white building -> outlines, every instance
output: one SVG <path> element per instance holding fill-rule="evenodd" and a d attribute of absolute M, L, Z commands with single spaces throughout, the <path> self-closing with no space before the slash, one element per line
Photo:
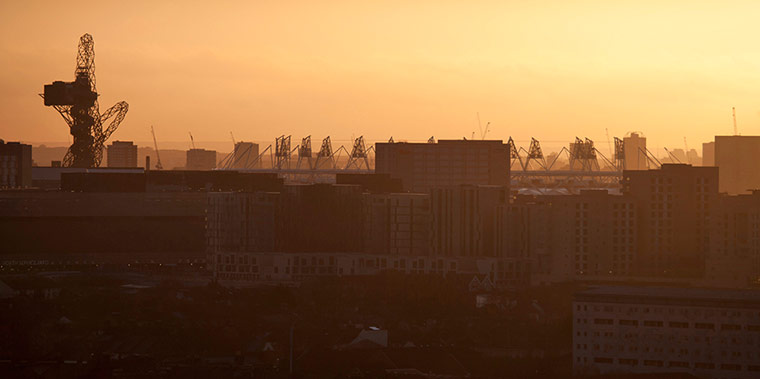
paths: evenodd
<path fill-rule="evenodd" d="M 573 304 L 573 369 L 576 374 L 657 373 L 684 372 L 703 378 L 760 378 L 760 291 L 648 287 L 598 287 L 576 294 Z"/>

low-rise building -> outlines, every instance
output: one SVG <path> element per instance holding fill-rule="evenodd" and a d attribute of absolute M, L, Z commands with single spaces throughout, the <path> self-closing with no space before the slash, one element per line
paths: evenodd
<path fill-rule="evenodd" d="M 667 373 L 679 372 L 688 373 L 701 378 L 757 378 L 760 374 L 760 291 L 662 287 L 597 287 L 577 293 L 573 302 L 573 369 L 575 374 Z"/>

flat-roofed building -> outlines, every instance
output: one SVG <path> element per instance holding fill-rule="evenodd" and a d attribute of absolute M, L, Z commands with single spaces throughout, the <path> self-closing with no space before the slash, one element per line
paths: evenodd
<path fill-rule="evenodd" d="M 429 194 L 401 193 L 391 193 L 389 194 L 364 194 L 364 201 L 364 251 L 373 254 L 381 254 L 415 256 L 426 256 L 431 254 L 431 240 L 432 224 Z"/>
<path fill-rule="evenodd" d="M 715 136 L 714 163 L 720 170 L 720 182 L 719 191 L 731 194 L 745 194 L 754 189 L 760 189 L 760 171 L 757 166 L 757 162 L 760 162 L 760 136 Z"/>
<path fill-rule="evenodd" d="M 259 155 L 259 145 L 252 142 L 237 142 L 234 147 L 231 164 L 231 168 L 236 169 L 259 168 L 261 167 L 261 161 L 258 159 Z"/>
<path fill-rule="evenodd" d="M 707 142 L 702 144 L 702 166 L 715 166 L 715 141 L 710 141 L 712 142 Z"/>
<path fill-rule="evenodd" d="M 114 141 L 112 144 L 107 146 L 107 161 L 108 167 L 119 168 L 133 168 L 137 167 L 137 146 L 131 141 Z"/>
<path fill-rule="evenodd" d="M 644 170 L 648 169 L 646 139 L 643 135 L 636 132 L 632 132 L 623 139 L 624 144 L 625 170 Z"/>
<path fill-rule="evenodd" d="M 191 149 L 186 152 L 186 170 L 211 170 L 216 168 L 216 151 L 212 150 L 198 149 Z"/>
<path fill-rule="evenodd" d="M 32 149 L 31 145 L 22 144 L 18 142 L 5 142 L 0 139 L 0 188 L 19 188 L 30 187 L 32 184 Z"/>
<path fill-rule="evenodd" d="M 376 156 L 375 171 L 402 180 L 405 191 L 424 193 L 435 187 L 450 186 L 466 184 L 475 185 L 494 185 L 507 186 L 509 182 L 510 159 L 508 146 L 500 140 L 440 140 L 435 143 L 396 143 L 392 142 L 376 144 Z"/>
<path fill-rule="evenodd" d="M 573 370 L 576 375 L 667 373 L 686 373 L 702 378 L 756 378 L 760 376 L 760 290 L 729 290 L 663 287 L 598 287 L 576 293 L 573 303 Z"/>
<path fill-rule="evenodd" d="M 496 248 L 499 233 L 504 231 L 497 229 L 497 212 L 501 206 L 507 203 L 509 194 L 506 187 L 493 185 L 459 185 L 457 186 L 444 186 L 431 189 L 432 239 L 432 251 L 435 256 L 443 256 L 498 257 L 500 252 Z"/>
<path fill-rule="evenodd" d="M 663 164 L 660 169 L 639 171 L 627 170 L 623 172 L 623 194 L 631 197 L 636 205 L 636 222 L 639 226 L 637 242 L 636 263 L 638 274 L 647 276 L 670 277 L 702 277 L 704 273 L 704 262 L 709 250 L 714 217 L 717 210 L 718 190 L 718 167 L 695 167 L 684 164 Z"/>

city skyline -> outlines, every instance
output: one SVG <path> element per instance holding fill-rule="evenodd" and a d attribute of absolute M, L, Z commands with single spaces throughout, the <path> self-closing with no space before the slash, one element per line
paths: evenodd
<path fill-rule="evenodd" d="M 693 148 L 717 135 L 733 135 L 731 107 L 736 107 L 740 134 L 751 135 L 760 131 L 760 114 L 751 88 L 760 81 L 752 62 L 760 54 L 739 37 L 757 34 L 753 16 L 757 6 L 749 2 L 684 7 L 684 2 L 659 2 L 656 9 L 634 2 L 610 4 L 592 1 L 570 4 L 554 2 L 540 6 L 517 1 L 507 4 L 484 2 L 466 6 L 452 3 L 378 4 L 305 3 L 248 5 L 232 2 L 215 8 L 192 4 L 183 7 L 139 2 L 127 8 L 99 4 L 76 10 L 57 5 L 2 4 L 0 48 L 4 70 L 0 75 L 5 90 L 0 107 L 0 132 L 6 140 L 66 142 L 68 130 L 54 111 L 45 108 L 38 96 L 44 83 L 72 76 L 77 37 L 87 31 L 95 36 L 101 100 L 104 104 L 123 99 L 133 105 L 123 125 L 110 139 L 150 141 L 149 125 L 156 125 L 162 140 L 182 141 L 190 130 L 199 141 L 224 141 L 231 130 L 238 140 L 270 140 L 282 134 L 346 137 L 364 135 L 367 140 L 447 138 L 478 136 L 477 113 L 484 124 L 492 122 L 488 138 L 526 140 L 533 138 L 570 142 L 575 136 L 588 136 L 603 145 L 606 128 L 613 137 L 640 130 L 653 142 L 662 146 L 681 146 L 685 136 Z M 74 11 L 90 21 L 82 24 Z"/>

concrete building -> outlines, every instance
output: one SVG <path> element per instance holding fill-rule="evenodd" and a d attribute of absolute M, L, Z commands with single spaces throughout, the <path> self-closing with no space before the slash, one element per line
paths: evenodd
<path fill-rule="evenodd" d="M 398 193 L 388 194 L 365 194 L 364 203 L 364 252 L 371 254 L 379 254 L 411 256 L 426 256 L 431 254 L 431 238 L 432 228 L 430 202 L 430 195 L 426 194 Z"/>
<path fill-rule="evenodd" d="M 225 285 L 242 287 L 276 283 L 283 284 L 296 284 L 306 280 L 322 277 L 342 277 L 376 275 L 388 270 L 407 274 L 433 274 L 443 276 L 453 276 L 470 278 L 474 276 L 488 277 L 495 287 L 501 289 L 512 288 L 529 285 L 529 267 L 522 266 L 509 259 L 490 258 L 410 256 L 375 254 L 366 254 L 355 252 L 334 253 L 328 252 L 312 253 L 262 252 L 226 252 L 209 254 L 207 267 L 211 270 L 214 278 Z"/>
<path fill-rule="evenodd" d="M 716 142 L 712 141 L 708 142 L 702 144 L 702 166 L 715 166 L 715 143 Z"/>
<path fill-rule="evenodd" d="M 646 144 L 646 138 L 642 135 L 633 131 L 630 135 L 623 138 L 625 161 L 625 170 L 644 170 L 648 169 L 648 164 L 646 154 L 647 149 Z"/>
<path fill-rule="evenodd" d="M 432 234 L 432 247 L 434 256 L 445 256 L 494 257 L 498 255 L 496 250 L 497 236 L 501 231 L 496 228 L 497 212 L 500 206 L 504 205 L 509 201 L 507 188 L 503 186 L 487 185 L 460 185 L 433 188 L 431 192 Z"/>
<path fill-rule="evenodd" d="M 131 141 L 114 141 L 112 144 L 107 146 L 107 161 L 108 167 L 119 168 L 133 168 L 138 167 L 137 160 L 137 146 Z"/>
<path fill-rule="evenodd" d="M 96 263 L 118 260 L 128 263 L 136 260 L 175 263 L 181 260 L 204 260 L 205 193 L 199 192 L 166 193 L 126 192 L 9 191 L 0 191 L 0 260 L 43 260 L 55 265 L 64 261 L 76 262 L 86 261 Z"/>
<path fill-rule="evenodd" d="M 576 375 L 667 373 L 686 373 L 702 378 L 756 378 L 760 376 L 760 291 L 717 290 L 689 288 L 633 287 L 597 287 L 576 294 L 573 303 L 573 370 Z"/>
<path fill-rule="evenodd" d="M 216 151 L 212 150 L 198 149 L 189 149 L 186 154 L 186 170 L 211 170 L 216 168 Z"/>
<path fill-rule="evenodd" d="M 751 194 L 747 195 L 727 196 L 723 195 L 719 199 L 719 205 L 715 213 L 714 220 L 715 225 L 711 239 L 711 247 L 706 260 L 706 267 L 705 280 L 707 285 L 714 286 L 739 288 L 760 285 L 760 191 L 756 190 Z"/>
<path fill-rule="evenodd" d="M 718 197 L 718 169 L 714 167 L 695 167 L 684 164 L 664 164 L 660 169 L 641 171 L 623 171 L 623 193 L 633 199 L 637 207 L 635 211 L 639 234 L 637 240 L 636 265 L 638 274 L 662 277 L 702 277 L 704 273 L 704 260 L 710 248 L 710 235 L 712 231 L 712 219 L 715 215 Z"/>
<path fill-rule="evenodd" d="M 720 182 L 719 191 L 731 194 L 746 194 L 755 189 L 760 189 L 760 171 L 757 166 L 757 162 L 760 162 L 760 136 L 715 136 L 715 166 L 720 167 Z"/>
<path fill-rule="evenodd" d="M 627 278 L 635 274 L 638 227 L 634 199 L 629 196 L 611 195 L 605 190 L 582 190 L 580 195 L 518 196 L 511 206 L 514 232 L 509 234 L 520 241 L 512 244 L 518 256 L 530 257 L 533 264 L 532 280 L 534 284 L 544 284 L 576 280 L 611 280 Z"/>
<path fill-rule="evenodd" d="M 232 159 L 231 168 L 235 169 L 256 168 L 261 168 L 261 161 L 257 159 L 259 155 L 259 145 L 252 142 L 237 142 L 234 147 Z"/>
<path fill-rule="evenodd" d="M 507 186 L 509 182 L 509 169 L 510 165 L 509 150 L 506 144 L 499 140 L 441 140 L 436 143 L 376 143 L 375 171 L 402 180 L 405 191 L 421 193 L 427 193 L 431 188 L 466 184 L 479 185 L 494 185 Z"/>
<path fill-rule="evenodd" d="M 5 188 L 23 188 L 32 186 L 32 149 L 31 145 L 22 144 L 18 142 L 5 142 L 0 139 L 0 189 Z"/>

